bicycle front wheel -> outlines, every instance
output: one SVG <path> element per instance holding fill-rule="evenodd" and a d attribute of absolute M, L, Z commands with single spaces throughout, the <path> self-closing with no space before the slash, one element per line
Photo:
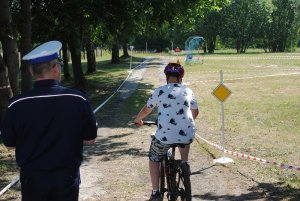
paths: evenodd
<path fill-rule="evenodd" d="M 178 166 L 175 177 L 175 181 L 173 181 L 175 184 L 175 188 L 177 192 L 172 196 L 170 196 L 174 198 L 170 200 L 179 201 L 191 201 L 192 199 L 191 189 L 190 174 L 190 170 L 187 164 L 180 164 L 180 161 L 178 161 Z"/>

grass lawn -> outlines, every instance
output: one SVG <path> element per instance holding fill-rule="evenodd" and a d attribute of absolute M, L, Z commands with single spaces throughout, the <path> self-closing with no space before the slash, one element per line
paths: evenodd
<path fill-rule="evenodd" d="M 232 55 L 211 55 L 204 58 L 204 63 L 194 63 L 186 66 L 187 74 L 185 81 L 193 90 L 199 100 L 200 108 L 200 117 L 197 121 L 198 125 L 198 134 L 210 141 L 221 144 L 220 128 L 221 124 L 220 119 L 220 103 L 211 93 L 218 84 L 220 77 L 220 70 L 223 70 L 224 84 L 233 92 L 224 103 L 225 109 L 225 147 L 226 149 L 243 153 L 272 161 L 296 166 L 300 165 L 299 145 L 300 141 L 300 62 L 299 64 L 300 54 L 290 54 L 286 53 L 274 54 L 262 54 Z M 244 161 L 240 159 L 235 159 L 236 163 L 241 165 L 240 168 L 249 169 L 256 169 L 259 173 L 258 177 L 265 178 L 267 175 L 271 181 L 274 178 L 286 181 L 293 187 L 300 188 L 300 175 L 298 171 L 276 168 L 273 166 L 264 165 L 251 161 Z M 217 157 L 222 157 L 221 153 L 213 151 Z"/>
<path fill-rule="evenodd" d="M 206 55 L 202 64 L 201 58 L 194 63 L 184 63 L 185 56 L 171 57 L 172 61 L 178 59 L 185 65 L 186 73 L 184 82 L 192 88 L 199 102 L 200 108 L 200 115 L 197 121 L 198 134 L 208 140 L 221 145 L 220 126 L 220 103 L 211 93 L 219 83 L 221 69 L 223 71 L 224 83 L 232 92 L 231 96 L 225 101 L 225 148 L 229 150 L 235 151 L 275 162 L 296 166 L 300 165 L 299 147 L 300 141 L 299 135 L 300 131 L 300 52 L 295 54 L 286 53 L 270 54 L 253 52 L 246 55 L 226 54 Z M 299 171 L 278 168 L 278 167 L 247 160 L 238 159 L 232 156 L 239 171 L 247 173 L 249 171 L 249 175 L 258 181 L 283 181 L 293 189 L 300 189 L 300 176 Z M 120 112 L 120 118 L 126 114 L 131 114 L 132 120 L 156 86 L 141 84 L 137 91 L 126 103 Z M 218 158 L 223 154 L 215 148 L 208 145 L 208 150 Z"/>

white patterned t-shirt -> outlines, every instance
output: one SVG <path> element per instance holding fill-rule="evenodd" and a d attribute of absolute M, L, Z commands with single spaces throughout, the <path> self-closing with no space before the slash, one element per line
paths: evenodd
<path fill-rule="evenodd" d="M 181 84 L 177 83 L 170 83 L 156 89 L 152 94 L 147 103 L 147 107 L 151 108 L 158 107 L 158 126 L 155 135 L 157 139 L 166 144 L 182 143 L 187 144 L 192 142 L 194 138 L 196 129 L 192 114 L 191 109 L 197 109 L 198 107 L 197 102 L 191 89 Z"/>

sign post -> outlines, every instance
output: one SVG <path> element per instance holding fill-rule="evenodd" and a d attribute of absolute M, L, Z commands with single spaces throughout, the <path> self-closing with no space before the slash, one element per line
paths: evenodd
<path fill-rule="evenodd" d="M 221 107 L 221 134 L 222 142 L 221 142 L 223 150 L 223 156 L 222 158 L 214 159 L 214 163 L 223 163 L 221 164 L 233 162 L 233 161 L 231 158 L 225 157 L 225 146 L 224 127 L 224 102 L 229 96 L 232 92 L 223 84 L 223 72 L 221 69 L 220 74 L 220 82 L 218 86 L 213 90 L 212 94 L 220 101 Z"/>

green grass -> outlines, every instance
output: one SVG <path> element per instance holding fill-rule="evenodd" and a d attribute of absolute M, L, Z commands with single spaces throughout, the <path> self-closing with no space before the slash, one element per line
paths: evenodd
<path fill-rule="evenodd" d="M 296 166 L 300 166 L 299 149 L 300 139 L 299 135 L 300 131 L 300 75 L 273 76 L 280 74 L 300 73 L 300 66 L 299 59 L 291 59 L 285 58 L 277 59 L 271 58 L 278 55 L 287 57 L 289 53 L 268 54 L 260 53 L 259 55 L 255 54 L 247 54 L 247 58 L 243 55 L 211 55 L 209 59 L 204 60 L 204 64 L 196 63 L 186 65 L 187 75 L 185 80 L 194 91 L 199 101 L 200 107 L 200 116 L 198 120 L 198 133 L 208 140 L 220 144 L 221 140 L 220 133 L 220 103 L 210 94 L 218 84 L 220 77 L 219 71 L 223 70 L 224 83 L 232 92 L 231 96 L 225 101 L 225 148 L 269 160 Z M 285 181 L 295 188 L 299 189 L 299 172 L 291 170 L 282 170 L 255 162 L 243 161 L 240 159 L 235 159 L 236 163 L 259 171 L 263 171 L 262 177 L 277 178 L 281 179 Z M 258 57 L 266 59 L 255 59 Z M 185 59 L 181 56 L 181 60 Z"/>

